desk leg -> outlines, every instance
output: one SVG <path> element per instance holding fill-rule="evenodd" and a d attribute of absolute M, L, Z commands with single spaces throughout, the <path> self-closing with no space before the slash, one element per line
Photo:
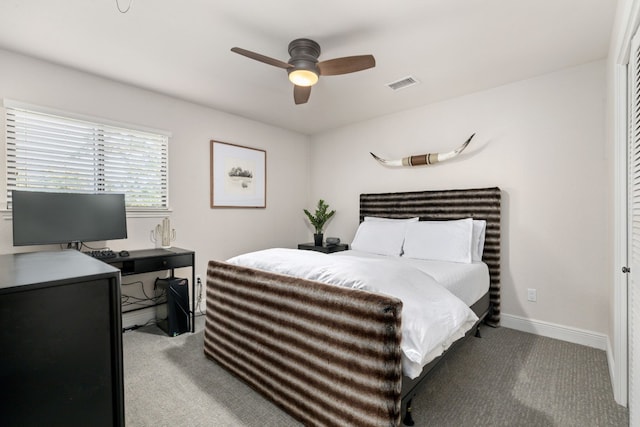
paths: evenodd
<path fill-rule="evenodd" d="M 195 254 L 193 254 L 192 257 L 192 291 L 193 291 L 191 295 L 192 299 L 192 301 L 191 308 L 192 306 L 191 315 L 191 332 L 194 333 L 195 331 L 195 312 L 196 314 L 195 299 L 196 284 L 195 277 L 196 277 L 195 270 Z"/>

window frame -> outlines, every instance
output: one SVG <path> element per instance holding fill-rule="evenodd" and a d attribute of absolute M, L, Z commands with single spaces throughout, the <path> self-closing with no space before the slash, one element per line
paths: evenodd
<path fill-rule="evenodd" d="M 2 177 L 0 184 L 0 210 L 4 217 L 11 216 L 11 210 L 9 206 L 9 184 L 8 131 L 7 127 L 8 113 L 9 109 L 27 111 L 31 113 L 55 116 L 65 120 L 79 121 L 89 125 L 94 125 L 98 127 L 115 128 L 126 131 L 152 134 L 165 139 L 162 143 L 166 154 L 163 159 L 163 168 L 166 168 L 166 177 L 163 181 L 164 185 L 164 190 L 161 196 L 166 202 L 164 207 L 142 207 L 130 206 L 126 207 L 128 217 L 163 217 L 172 211 L 170 207 L 169 180 L 169 140 L 172 135 L 168 131 L 145 127 L 128 123 L 118 122 L 97 117 L 74 113 L 25 103 L 4 98 L 2 107 L 3 118 L 0 130 L 3 136 L 4 145 L 0 151 L 0 173 Z M 99 180 L 96 178 L 96 186 Z"/>

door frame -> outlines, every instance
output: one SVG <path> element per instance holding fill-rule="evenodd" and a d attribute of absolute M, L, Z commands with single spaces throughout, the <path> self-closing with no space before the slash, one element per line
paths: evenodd
<path fill-rule="evenodd" d="M 629 0 L 619 2 L 613 35 L 616 39 L 612 41 L 608 64 L 611 75 L 608 80 L 612 83 L 612 102 L 613 115 L 611 125 L 614 155 L 613 165 L 614 195 L 614 231 L 613 296 L 613 345 L 609 339 L 608 359 L 614 398 L 619 405 L 628 406 L 628 302 L 627 293 L 628 275 L 621 272 L 621 268 L 628 265 L 628 226 L 629 222 L 627 205 L 628 197 L 628 174 L 627 170 L 628 154 L 629 101 L 628 92 L 628 66 L 632 39 L 638 29 L 640 22 L 640 0 Z"/>
<path fill-rule="evenodd" d="M 628 70 L 628 65 L 616 64 L 614 73 L 615 101 L 614 107 L 616 119 L 614 125 L 614 178 L 615 182 L 614 199 L 614 251 L 613 278 L 614 282 L 613 303 L 613 348 L 608 349 L 609 366 L 613 389 L 614 398 L 619 405 L 627 406 L 628 392 L 628 312 L 627 308 L 628 302 L 627 293 L 628 275 L 621 272 L 622 266 L 628 266 L 628 215 L 627 204 L 628 192 L 627 187 L 628 175 L 627 171 L 628 151 L 628 98 L 627 94 L 628 84 L 627 80 Z"/>

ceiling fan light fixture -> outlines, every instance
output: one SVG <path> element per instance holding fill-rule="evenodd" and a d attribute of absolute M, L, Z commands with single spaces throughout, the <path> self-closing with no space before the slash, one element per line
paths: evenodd
<path fill-rule="evenodd" d="M 319 77 L 316 73 L 310 70 L 302 69 L 298 69 L 290 72 L 289 75 L 289 80 L 294 84 L 298 86 L 308 87 L 315 85 L 318 81 Z"/>
<path fill-rule="evenodd" d="M 321 52 L 320 45 L 312 39 L 296 39 L 289 43 L 288 50 L 290 57 L 287 63 L 283 61 L 237 47 L 232 47 L 231 51 L 257 61 L 286 70 L 290 81 L 294 84 L 294 101 L 296 105 L 307 103 L 311 92 L 311 87 L 317 83 L 320 76 L 332 76 L 351 73 L 375 67 L 375 58 L 371 55 L 361 55 L 336 58 L 319 62 L 318 59 Z"/>

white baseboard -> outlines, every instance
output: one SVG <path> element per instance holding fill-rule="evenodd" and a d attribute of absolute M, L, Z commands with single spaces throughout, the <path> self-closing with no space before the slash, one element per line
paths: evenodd
<path fill-rule="evenodd" d="M 158 307 L 152 307 L 143 309 L 128 313 L 122 313 L 122 328 L 129 328 L 136 325 L 144 325 L 151 321 L 156 319 Z M 206 302 L 202 301 L 200 305 L 196 305 L 196 314 L 202 313 L 206 310 L 201 307 L 206 306 Z"/>
<path fill-rule="evenodd" d="M 614 355 L 613 350 L 611 344 L 611 340 L 607 337 L 607 346 L 606 350 L 607 360 L 609 371 L 612 388 L 612 391 L 614 395 L 614 399 L 619 405 L 626 406 L 626 401 L 622 402 L 622 400 L 619 394 L 619 381 L 616 375 L 616 368 Z"/>
<path fill-rule="evenodd" d="M 537 320 L 529 319 L 513 315 L 501 313 L 501 326 L 551 338 L 591 347 L 606 351 L 609 359 L 609 366 L 611 370 L 612 363 L 610 347 L 608 343 L 608 337 L 605 335 L 585 330 L 565 326 Z"/>
<path fill-rule="evenodd" d="M 136 312 L 124 313 L 122 315 L 122 328 L 128 328 L 137 325 L 143 325 L 151 320 L 155 320 L 156 316 L 156 308 L 154 307 L 144 309 L 135 311 Z"/>

